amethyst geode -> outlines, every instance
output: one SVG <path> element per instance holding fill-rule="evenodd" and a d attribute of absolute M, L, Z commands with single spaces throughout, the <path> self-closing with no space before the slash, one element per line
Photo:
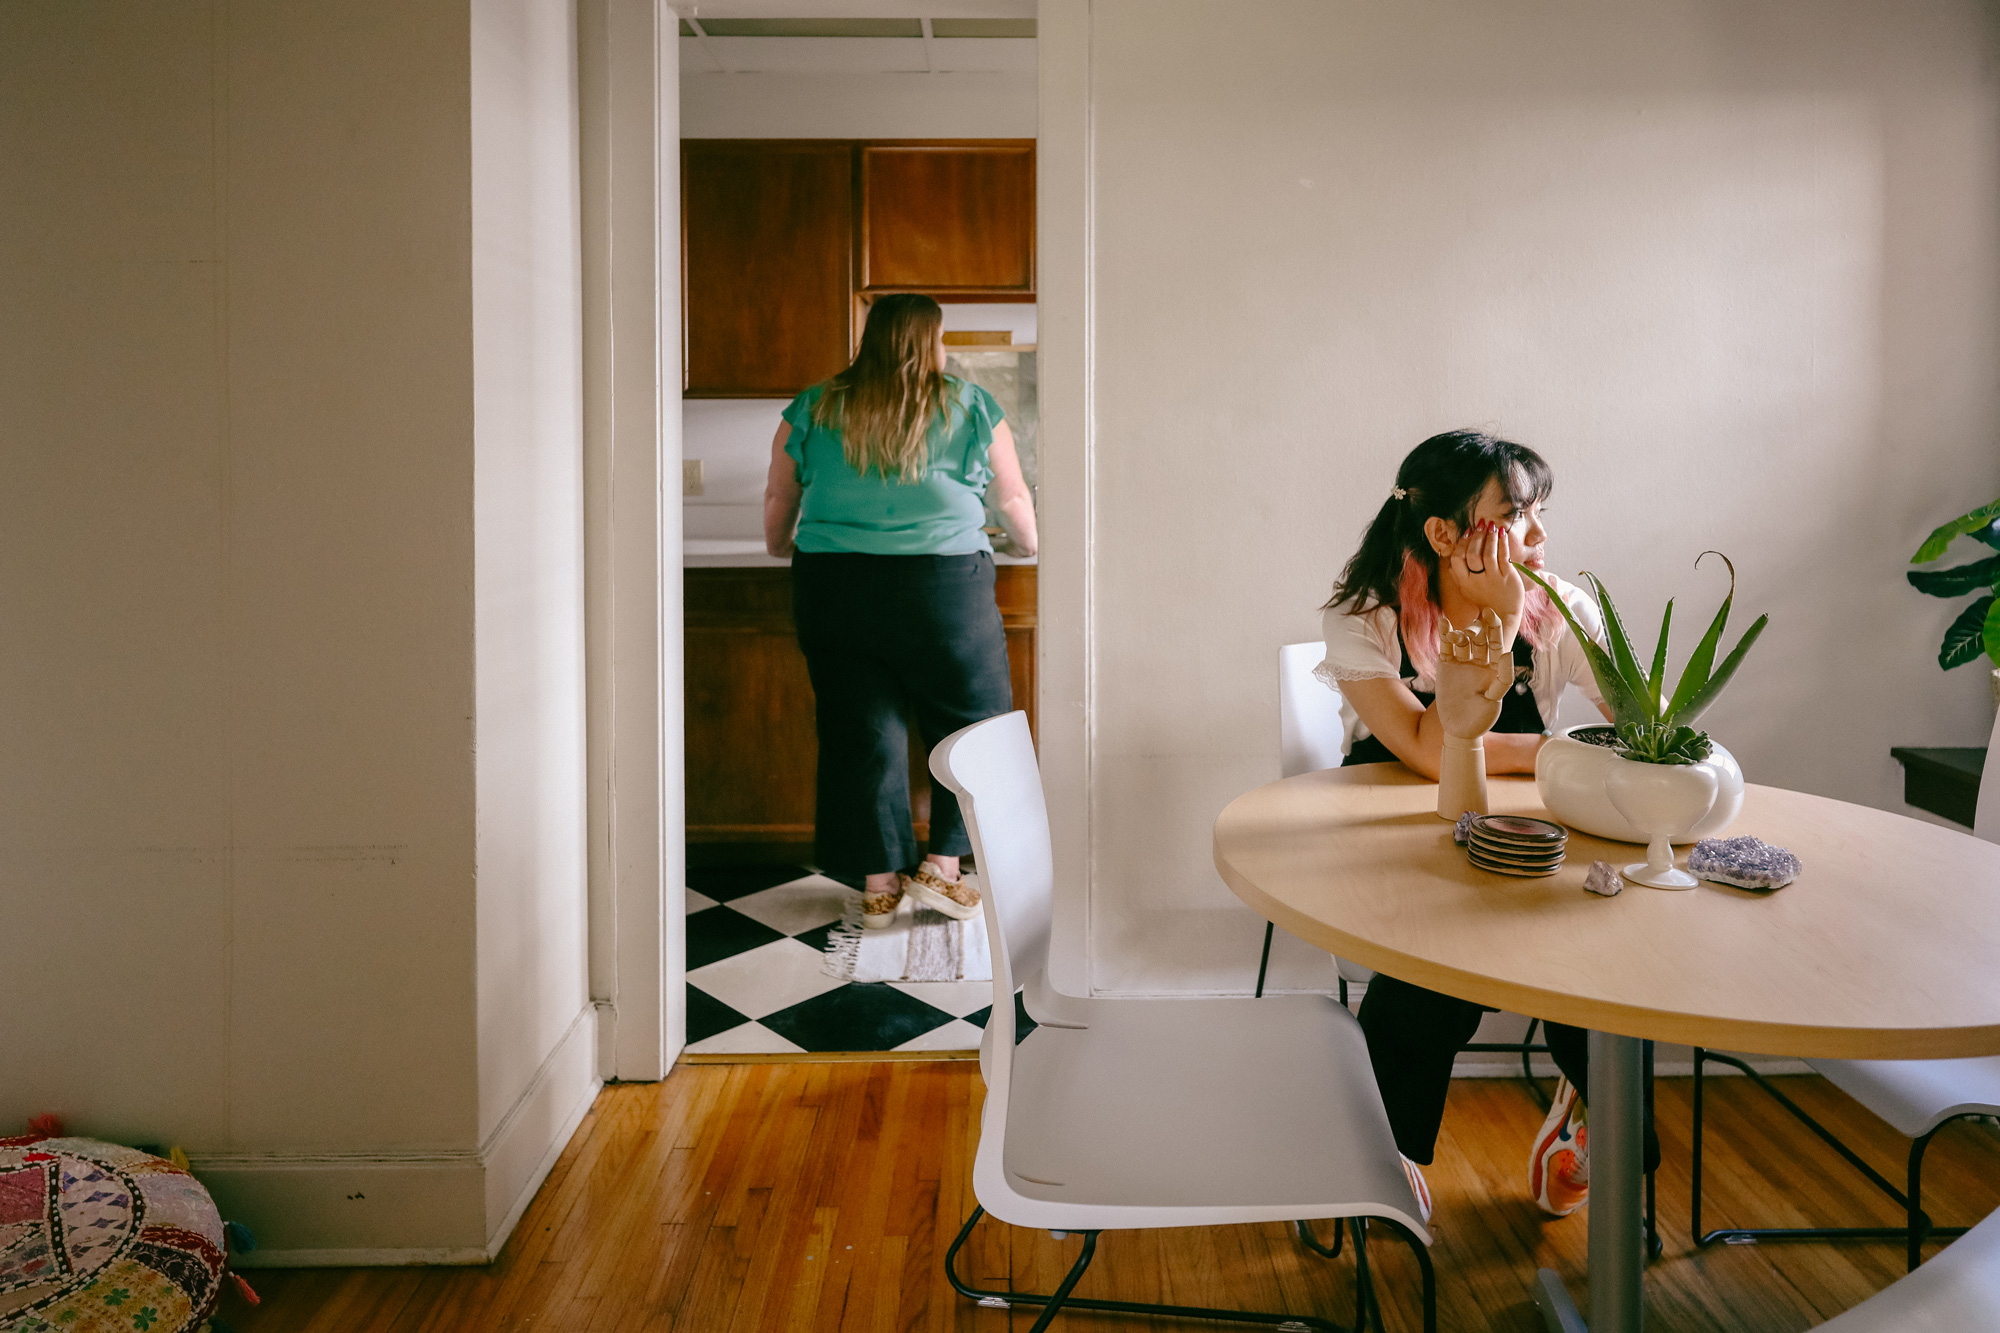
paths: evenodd
<path fill-rule="evenodd" d="M 1802 871 L 1801 859 L 1787 849 L 1765 843 L 1756 837 L 1746 835 L 1727 839 L 1704 839 L 1695 844 L 1688 857 L 1688 870 L 1699 877 L 1740 887 L 1762 889 L 1775 889 L 1794 881 Z"/>

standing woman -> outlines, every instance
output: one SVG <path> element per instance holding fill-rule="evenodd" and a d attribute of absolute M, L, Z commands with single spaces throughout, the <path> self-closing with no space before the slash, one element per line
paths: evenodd
<path fill-rule="evenodd" d="M 1038 546 L 1034 514 L 1009 427 L 990 392 L 945 373 L 941 308 L 928 296 L 891 294 L 872 305 L 851 367 L 793 399 L 774 438 L 763 510 L 768 553 L 792 559 L 794 618 L 814 689 L 818 740 L 817 855 L 826 874 L 863 886 L 865 926 L 887 927 L 904 895 L 959 920 L 980 912 L 980 894 L 959 876 L 959 859 L 971 849 L 956 797 L 933 785 L 928 855 L 919 864 L 910 813 L 907 716 L 913 716 L 927 749 L 961 727 L 1009 711 L 1013 705 L 1004 634 L 995 598 L 993 549 L 984 530 L 984 497 L 991 496 L 1015 554 L 1031 557 Z"/>

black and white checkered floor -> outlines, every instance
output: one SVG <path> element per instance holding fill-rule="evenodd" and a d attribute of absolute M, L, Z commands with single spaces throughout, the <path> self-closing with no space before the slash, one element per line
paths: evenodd
<path fill-rule="evenodd" d="M 828 975 L 823 969 L 825 943 L 855 891 L 803 867 L 746 867 L 690 870 L 687 894 L 687 1053 L 730 1054 L 884 1051 L 953 1051 L 977 1049 L 991 1003 L 990 981 L 853 983 Z M 1022 1033 L 1031 1025 L 1016 1005 Z"/>

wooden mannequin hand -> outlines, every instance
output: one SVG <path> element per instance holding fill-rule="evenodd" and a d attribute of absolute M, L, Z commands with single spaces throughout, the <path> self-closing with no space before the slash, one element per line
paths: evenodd
<path fill-rule="evenodd" d="M 1490 607 L 1483 610 L 1479 619 L 1464 630 L 1455 629 L 1447 619 L 1443 622 L 1436 682 L 1436 706 L 1445 737 L 1468 743 L 1484 735 L 1497 722 L 1506 693 L 1514 684 L 1514 664 L 1511 652 L 1504 644 L 1504 626 L 1498 613 Z"/>

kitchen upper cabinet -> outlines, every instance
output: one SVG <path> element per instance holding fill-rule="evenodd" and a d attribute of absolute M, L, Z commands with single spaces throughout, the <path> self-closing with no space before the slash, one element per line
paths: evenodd
<path fill-rule="evenodd" d="M 844 368 L 852 358 L 868 298 L 890 292 L 919 291 L 947 299 L 1001 301 L 1034 300 L 1034 141 L 1026 140 L 856 142 L 846 140 L 684 140 L 682 144 L 684 393 L 693 398 L 788 397 Z"/>
<path fill-rule="evenodd" d="M 975 144 L 862 144 L 859 173 L 861 230 L 859 288 L 868 293 L 911 291 L 999 298 L 1032 298 L 1035 285 L 1034 220 L 1034 142 L 1000 141 Z"/>
<path fill-rule="evenodd" d="M 685 393 L 698 397 L 788 397 L 847 366 L 853 341 L 853 147 L 845 141 L 689 141 L 682 142 Z"/>

